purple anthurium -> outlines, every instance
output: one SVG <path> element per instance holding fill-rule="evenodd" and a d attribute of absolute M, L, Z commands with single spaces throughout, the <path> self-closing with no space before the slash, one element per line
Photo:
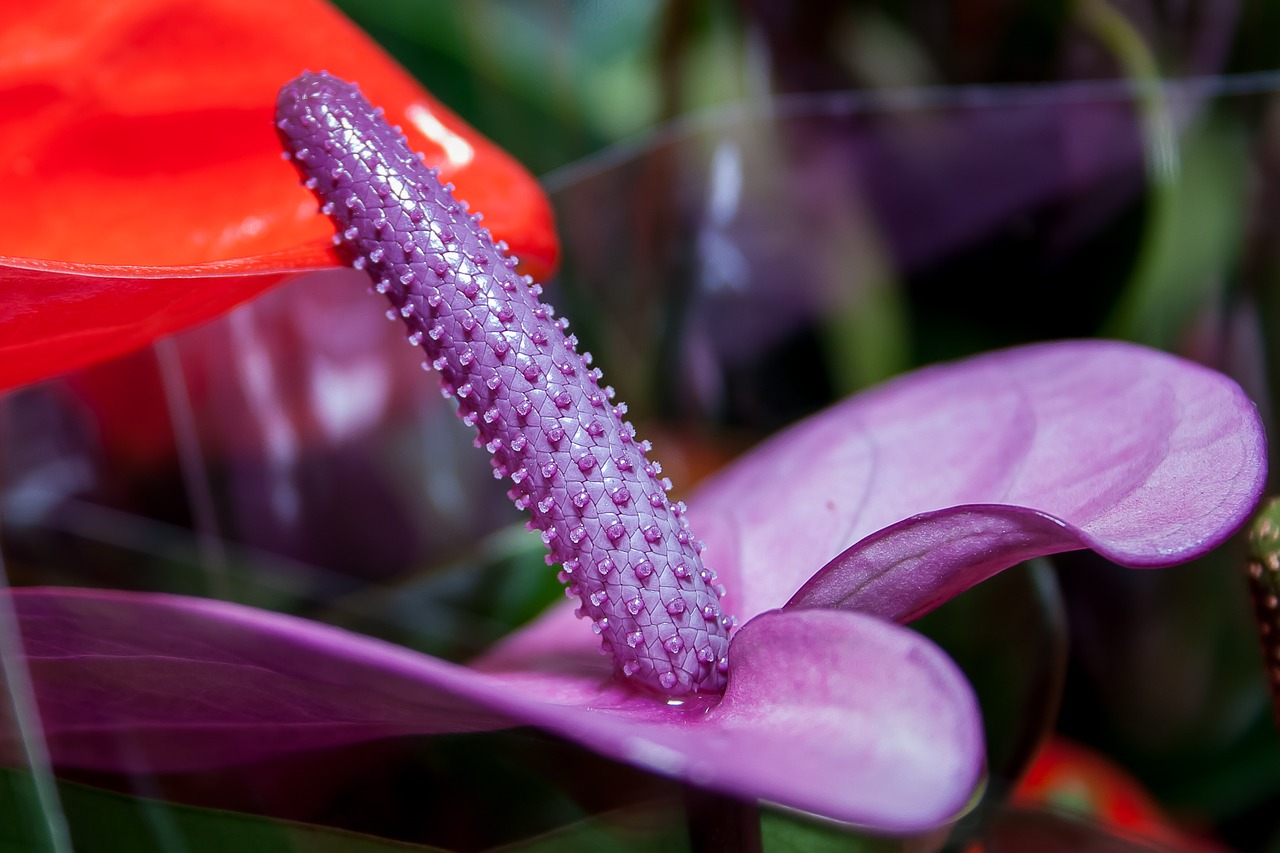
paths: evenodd
<path fill-rule="evenodd" d="M 339 222 L 343 238 L 403 319 L 493 456 L 496 474 L 513 480 L 512 500 L 529 511 L 579 601 L 554 609 L 465 668 L 321 624 L 229 603 L 155 594 L 55 589 L 14 590 L 8 597 L 19 623 L 53 761 L 98 769 L 199 770 L 296 750 L 389 736 L 535 725 L 624 761 L 728 794 L 767 801 L 886 831 L 911 832 L 946 822 L 962 810 L 982 777 L 983 751 L 976 701 L 955 666 L 927 640 L 893 623 L 921 614 L 987 576 L 1032 556 L 1086 546 L 1128 566 L 1170 565 L 1209 551 L 1240 525 L 1260 494 L 1265 468 L 1262 430 L 1252 405 L 1232 382 L 1204 368 L 1139 347 L 1109 342 L 1061 343 L 1012 350 L 919 372 L 833 407 L 773 438 L 711 480 L 682 507 L 668 503 L 657 471 L 570 341 L 485 235 L 346 86 L 315 76 L 287 86 L 281 101 L 292 153 Z M 598 636 L 572 617 L 575 609 L 592 619 Z"/>

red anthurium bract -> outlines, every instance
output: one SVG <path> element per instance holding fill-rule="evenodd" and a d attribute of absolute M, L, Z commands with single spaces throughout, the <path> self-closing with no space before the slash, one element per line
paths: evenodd
<path fill-rule="evenodd" d="M 275 91 L 304 68 L 324 68 L 358 81 L 433 165 L 438 166 L 533 275 L 543 276 L 554 267 L 558 251 L 549 204 L 536 182 L 518 163 L 439 104 L 353 24 L 319 0 L 281 0 L 269 4 L 224 0 L 191 4 L 171 0 L 61 0 L 12 9 L 0 25 L 0 182 L 6 189 L 6 204 L 0 206 L 0 388 L 12 387 L 118 355 L 215 316 L 299 271 L 336 265 L 329 225 L 289 164 L 281 160 L 272 121 Z"/>

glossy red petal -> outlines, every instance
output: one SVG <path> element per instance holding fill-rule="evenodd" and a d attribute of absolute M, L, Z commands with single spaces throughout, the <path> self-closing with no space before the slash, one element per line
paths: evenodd
<path fill-rule="evenodd" d="M 12 10 L 0 26 L 0 180 L 7 192 L 0 210 L 0 387 L 11 387 L 134 349 L 164 335 L 222 313 L 293 272 L 340 263 L 329 242 L 333 231 L 281 152 L 271 118 L 278 87 L 306 68 L 323 68 L 355 80 L 457 188 L 536 277 L 553 269 L 558 251 L 549 204 L 536 182 L 520 165 L 434 100 L 371 40 L 332 8 L 316 0 L 284 0 L 267 4 L 243 0 L 90 2 L 62 0 Z"/>

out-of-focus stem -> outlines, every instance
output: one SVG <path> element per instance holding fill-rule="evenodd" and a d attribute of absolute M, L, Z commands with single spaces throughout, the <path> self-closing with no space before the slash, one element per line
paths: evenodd
<path fill-rule="evenodd" d="M 685 801 L 691 853 L 759 853 L 763 850 L 759 808 L 754 804 L 691 786 L 685 786 Z"/>

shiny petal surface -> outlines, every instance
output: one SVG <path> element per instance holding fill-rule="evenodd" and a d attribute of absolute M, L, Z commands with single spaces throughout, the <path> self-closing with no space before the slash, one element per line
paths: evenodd
<path fill-rule="evenodd" d="M 513 160 L 437 102 L 357 28 L 321 0 L 289 0 L 268 4 L 229 0 L 191 4 L 167 0 L 58 1 L 10 10 L 0 27 L 0 177 L 11 200 L 0 214 L 0 388 L 21 384 L 142 346 L 167 333 L 217 315 L 295 271 L 335 265 L 330 226 L 281 154 L 271 119 L 277 89 L 305 68 L 325 68 L 359 82 L 432 165 L 437 165 L 534 275 L 544 275 L 553 267 L 558 252 L 548 203 L 534 180 Z"/>
<path fill-rule="evenodd" d="M 775 436 L 717 476 L 689 499 L 691 524 L 708 545 L 704 556 L 739 596 L 725 605 L 744 617 L 788 603 L 805 607 L 849 607 L 899 619 L 917 616 L 992 573 L 1031 556 L 1086 546 L 1125 566 L 1164 566 L 1188 560 L 1215 547 L 1240 525 L 1257 500 L 1265 475 L 1264 435 L 1255 408 L 1234 383 L 1211 370 L 1165 354 L 1120 342 L 1081 341 L 1017 348 L 916 372 L 835 406 Z"/>
<path fill-rule="evenodd" d="M 962 808 L 982 775 L 983 750 L 977 704 L 955 665 L 922 636 L 861 614 L 825 610 L 764 614 L 740 630 L 731 649 L 733 661 L 727 693 L 719 703 L 691 701 L 679 707 L 608 680 L 608 666 L 546 667 L 533 660 L 505 662 L 526 667 L 479 671 L 442 662 L 387 643 L 304 620 L 215 601 L 152 594 L 35 588 L 6 595 L 17 614 L 54 762 L 81 767 L 162 771 L 222 766 L 287 751 L 403 734 L 472 731 L 511 725 L 536 725 L 609 756 L 700 785 L 890 831 L 909 831 L 944 821 Z"/>

